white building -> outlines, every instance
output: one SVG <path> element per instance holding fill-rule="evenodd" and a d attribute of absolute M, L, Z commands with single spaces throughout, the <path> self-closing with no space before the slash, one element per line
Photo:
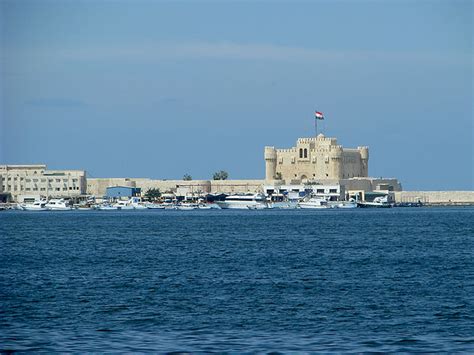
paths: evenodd
<path fill-rule="evenodd" d="M 24 196 L 51 197 L 72 197 L 86 194 L 86 172 L 83 170 L 47 170 L 45 165 L 0 165 L 0 178 L 1 184 L 0 189 L 5 193 L 9 193 L 14 201 L 22 202 Z"/>

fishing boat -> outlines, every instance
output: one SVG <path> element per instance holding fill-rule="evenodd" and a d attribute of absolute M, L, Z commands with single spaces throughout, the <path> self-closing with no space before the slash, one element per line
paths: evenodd
<path fill-rule="evenodd" d="M 389 198 L 387 194 L 386 196 L 381 196 L 377 197 L 372 201 L 371 202 L 363 201 L 357 202 L 357 206 L 363 208 L 391 208 L 393 204 L 389 202 Z"/>

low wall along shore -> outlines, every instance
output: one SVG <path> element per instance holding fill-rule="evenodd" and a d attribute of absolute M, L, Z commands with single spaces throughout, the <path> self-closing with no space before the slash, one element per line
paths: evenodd
<path fill-rule="evenodd" d="M 425 204 L 432 205 L 474 205 L 474 191 L 400 191 L 398 192 L 394 192 L 396 202 L 416 202 L 420 201 Z"/>

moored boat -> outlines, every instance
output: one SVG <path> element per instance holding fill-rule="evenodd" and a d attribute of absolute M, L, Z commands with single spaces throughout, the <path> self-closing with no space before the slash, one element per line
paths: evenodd
<path fill-rule="evenodd" d="M 68 205 L 64 199 L 50 199 L 45 205 L 46 209 L 54 211 L 68 211 L 73 209 Z"/>
<path fill-rule="evenodd" d="M 46 205 L 47 201 L 45 200 L 39 200 L 41 201 L 36 201 L 29 203 L 24 203 L 19 205 L 21 209 L 21 210 L 30 211 L 47 211 Z"/>
<path fill-rule="evenodd" d="M 205 204 L 200 204 L 196 207 L 200 210 L 209 210 L 213 208 L 209 205 Z"/>
<path fill-rule="evenodd" d="M 110 204 L 102 204 L 97 206 L 97 210 L 106 211 L 114 210 L 118 210 L 118 208 Z"/>
<path fill-rule="evenodd" d="M 329 208 L 327 200 L 316 197 L 312 197 L 305 201 L 302 201 L 298 203 L 299 208 L 304 209 L 325 209 Z"/>
<path fill-rule="evenodd" d="M 150 203 L 148 203 L 145 205 L 147 209 L 163 209 L 166 207 L 162 204 Z"/>
<path fill-rule="evenodd" d="M 177 209 L 180 210 L 194 210 L 198 208 L 196 205 L 187 203 L 185 204 L 183 204 L 177 205 Z"/>
<path fill-rule="evenodd" d="M 265 197 L 259 194 L 248 194 L 244 195 L 231 195 L 226 197 L 224 201 L 216 201 L 215 203 L 223 209 L 259 209 L 266 208 L 266 204 Z"/>
<path fill-rule="evenodd" d="M 363 208 L 391 208 L 393 204 L 389 202 L 388 196 L 389 195 L 381 197 L 383 196 L 376 197 L 373 201 L 367 202 L 368 201 L 363 201 L 357 202 L 357 206 Z"/>

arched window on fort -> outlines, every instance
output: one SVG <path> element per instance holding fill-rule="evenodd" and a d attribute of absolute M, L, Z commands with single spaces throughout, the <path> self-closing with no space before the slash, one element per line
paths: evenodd
<path fill-rule="evenodd" d="M 304 158 L 305 158 L 309 157 L 307 155 L 307 148 L 304 148 Z"/>
<path fill-rule="evenodd" d="M 301 147 L 299 150 L 299 158 L 303 158 L 303 150 Z"/>

